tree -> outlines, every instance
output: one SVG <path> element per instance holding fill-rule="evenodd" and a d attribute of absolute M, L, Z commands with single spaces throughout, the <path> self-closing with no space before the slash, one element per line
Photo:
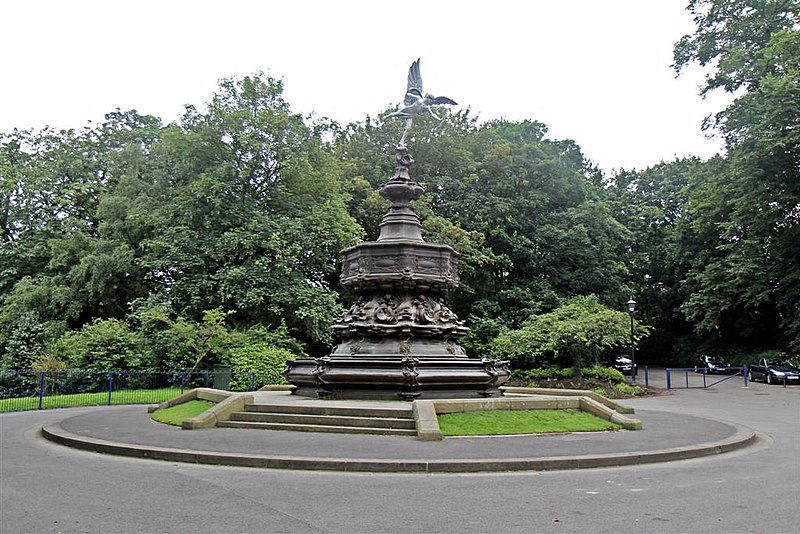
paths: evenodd
<path fill-rule="evenodd" d="M 517 326 L 531 314 L 555 308 L 560 298 L 594 291 L 607 301 L 620 300 L 626 268 L 622 258 L 629 236 L 627 229 L 615 221 L 600 196 L 595 171 L 572 140 L 546 140 L 547 128 L 537 121 L 495 121 L 479 126 L 467 112 L 445 113 L 442 124 L 426 117 L 413 131 L 408 145 L 417 162 L 411 170 L 412 177 L 428 189 L 424 197 L 416 203 L 427 239 L 447 242 L 460 252 L 462 289 L 451 298 L 455 312 L 475 323 L 488 321 L 487 325 L 498 317 Z M 393 160 L 390 147 L 399 135 L 399 126 L 392 122 L 385 124 L 367 120 L 363 125 L 349 125 L 339 143 L 340 154 L 345 161 L 345 180 L 353 177 L 354 190 L 363 191 L 367 182 L 374 188 L 391 176 Z M 365 193 L 353 196 L 351 210 L 359 214 L 375 210 L 375 197 Z M 364 218 L 362 224 L 377 227 L 377 222 Z"/>
<path fill-rule="evenodd" d="M 610 360 L 615 351 L 626 350 L 630 342 L 630 331 L 627 313 L 610 309 L 601 304 L 595 296 L 573 297 L 551 312 L 530 316 L 520 328 L 503 331 L 494 341 L 491 348 L 492 357 L 503 359 L 510 359 L 513 369 L 528 369 L 536 367 L 571 367 L 577 370 Z M 635 336 L 641 340 L 650 330 L 640 322 L 636 325 Z"/>
<path fill-rule="evenodd" d="M 701 340 L 693 332 L 693 325 L 679 309 L 695 288 L 686 283 L 687 274 L 695 263 L 706 261 L 715 244 L 716 234 L 711 226 L 691 226 L 694 209 L 706 209 L 697 202 L 704 195 L 690 195 L 698 185 L 706 183 L 724 168 L 724 162 L 720 157 L 707 162 L 692 158 L 659 164 L 642 171 L 624 171 L 617 174 L 604 191 L 605 201 L 616 217 L 632 234 L 631 249 L 625 256 L 630 274 L 629 289 L 639 303 L 639 309 L 644 321 L 653 326 L 653 331 L 639 351 L 651 362 L 675 362 L 687 358 L 687 345 L 693 351 Z"/>
<path fill-rule="evenodd" d="M 341 310 L 336 291 L 339 249 L 354 244 L 363 232 L 346 210 L 348 195 L 342 186 L 339 164 L 326 140 L 334 126 L 323 122 L 309 123 L 291 111 L 282 96 L 282 83 L 261 74 L 240 79 L 223 80 L 204 113 L 190 106 L 180 123 L 163 126 L 157 119 L 119 110 L 107 115 L 105 122 L 76 131 L 13 132 L 0 138 L 0 260 L 0 352 L 22 316 L 34 311 L 44 324 L 58 320 L 63 328 L 79 331 L 98 320 L 127 320 L 132 302 L 151 299 L 167 304 L 171 319 L 199 325 L 209 310 L 233 312 L 234 326 L 247 328 L 259 323 L 276 330 L 283 325 L 317 351 L 330 342 L 329 324 Z"/>
<path fill-rule="evenodd" d="M 675 68 L 678 73 L 691 62 L 698 62 L 709 69 L 703 94 L 718 88 L 736 95 L 732 104 L 716 115 L 713 124 L 725 138 L 728 153 L 725 168 L 706 183 L 696 183 L 691 191 L 692 229 L 715 229 L 710 253 L 703 262 L 696 262 L 686 276 L 695 289 L 680 308 L 701 332 L 724 330 L 751 334 L 750 343 L 768 342 L 778 333 L 778 342 L 800 349 L 800 262 L 795 246 L 800 236 L 800 68 L 800 4 L 793 0 L 697 0 L 688 4 L 697 25 L 696 32 L 681 39 L 675 46 Z M 782 329 L 777 333 L 772 325 L 779 325 Z"/>
<path fill-rule="evenodd" d="M 282 96 L 282 82 L 259 75 L 240 79 L 223 80 L 206 113 L 189 108 L 180 127 L 171 128 L 153 154 L 155 197 L 160 219 L 156 224 L 161 230 L 142 241 L 144 253 L 140 263 L 158 290 L 162 292 L 179 315 L 196 321 L 205 310 L 219 307 L 236 311 L 235 320 L 243 324 L 260 323 L 277 328 L 283 321 L 296 336 L 319 347 L 330 342 L 329 324 L 341 309 L 332 290 L 338 271 L 338 250 L 355 243 L 363 231 L 347 212 L 337 163 L 322 140 L 325 125 L 307 126 L 299 115 L 291 114 Z"/>

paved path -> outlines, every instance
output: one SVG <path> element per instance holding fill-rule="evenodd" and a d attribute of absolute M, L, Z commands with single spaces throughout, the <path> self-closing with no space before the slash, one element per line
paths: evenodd
<path fill-rule="evenodd" d="M 700 532 L 794 532 L 800 496 L 800 388 L 785 388 L 756 384 L 746 389 L 733 381 L 712 390 L 676 391 L 660 397 L 631 401 L 644 421 L 645 414 L 678 413 L 683 416 L 730 420 L 753 428 L 764 435 L 757 445 L 738 452 L 702 459 L 629 467 L 569 471 L 504 474 L 443 475 L 351 474 L 203 466 L 114 457 L 65 448 L 40 439 L 37 428 L 76 414 L 78 422 L 99 412 L 123 414 L 129 408 L 61 410 L 0 415 L 0 532 L 364 532 Z M 174 430 L 176 437 L 196 434 Z M 316 438 L 309 433 L 300 443 Z M 349 449 L 336 452 L 354 454 Z"/>

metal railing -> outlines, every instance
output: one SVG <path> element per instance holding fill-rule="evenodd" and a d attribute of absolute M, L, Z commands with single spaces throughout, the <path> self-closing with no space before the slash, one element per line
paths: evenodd
<path fill-rule="evenodd" d="M 745 365 L 741 367 L 729 367 L 730 374 L 721 375 L 722 377 L 709 383 L 708 378 L 709 374 L 705 368 L 699 367 L 677 368 L 666 368 L 666 375 L 667 389 L 679 389 L 708 388 L 740 376 L 744 377 L 744 387 L 748 385 L 747 369 Z M 685 385 L 677 385 L 673 380 L 673 373 L 683 373 L 684 381 Z M 691 382 L 694 384 L 702 377 L 702 385 L 690 385 L 690 375 L 692 378 Z"/>
<path fill-rule="evenodd" d="M 229 369 L 209 371 L 92 371 L 71 369 L 54 371 L 14 370 L 0 370 L 0 412 L 83 406 L 126 404 L 154 404 L 163 402 L 196 387 L 208 387 L 227 390 L 252 391 L 263 385 L 254 371 L 234 372 Z"/>

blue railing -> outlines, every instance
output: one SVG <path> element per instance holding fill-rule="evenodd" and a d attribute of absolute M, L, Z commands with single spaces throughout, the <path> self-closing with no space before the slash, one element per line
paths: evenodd
<path fill-rule="evenodd" d="M 71 369 L 54 371 L 17 370 L 0 370 L 0 412 L 84 406 L 123 404 L 150 404 L 162 402 L 197 387 L 208 387 L 227 390 L 252 391 L 262 386 L 255 372 L 233 372 L 229 369 L 209 371 L 92 371 Z"/>
<path fill-rule="evenodd" d="M 673 389 L 680 388 L 684 389 L 699 388 L 708 388 L 740 376 L 744 377 L 744 382 L 745 388 L 748 384 L 747 371 L 746 365 L 742 367 L 728 367 L 731 373 L 709 383 L 707 369 L 700 367 L 678 368 L 666 368 L 666 373 L 667 389 Z M 685 385 L 676 385 L 673 379 L 673 373 L 683 373 L 685 382 Z M 690 376 L 692 376 L 692 382 L 695 383 L 702 377 L 702 385 L 690 385 Z"/>

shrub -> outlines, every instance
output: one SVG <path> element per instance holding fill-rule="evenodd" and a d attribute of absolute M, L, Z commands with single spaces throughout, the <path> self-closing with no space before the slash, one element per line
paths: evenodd
<path fill-rule="evenodd" d="M 631 385 L 625 382 L 621 382 L 614 387 L 621 393 L 625 395 L 636 396 L 640 395 L 644 395 L 647 391 L 645 387 L 639 386 Z"/>
<path fill-rule="evenodd" d="M 296 358 L 294 354 L 285 349 L 261 343 L 257 343 L 237 348 L 229 349 L 225 356 L 225 362 L 232 368 L 232 379 L 230 385 L 231 391 L 245 391 L 251 389 L 251 372 L 255 374 L 255 382 L 256 386 L 268 384 L 287 384 L 283 373 L 287 361 Z"/>
<path fill-rule="evenodd" d="M 499 320 L 495 319 L 470 316 L 467 324 L 470 324 L 470 331 L 467 336 L 459 340 L 459 344 L 463 346 L 469 354 L 475 357 L 483 357 L 491 353 L 493 340 L 500 334 L 503 329 L 503 323 Z"/>
<path fill-rule="evenodd" d="M 574 368 L 565 368 L 561 369 L 557 368 L 549 368 L 547 369 L 532 369 L 525 372 L 525 378 L 531 380 L 556 380 L 563 379 L 561 380 L 569 379 L 574 377 Z"/>
<path fill-rule="evenodd" d="M 16 320 L 6 342 L 5 351 L 0 366 L 5 369 L 21 370 L 30 368 L 33 363 L 44 354 L 46 342 L 46 330 L 39 318 L 38 312 L 29 312 L 24 314 Z"/>
<path fill-rule="evenodd" d="M 511 360 L 512 367 L 526 369 L 537 367 L 553 366 L 582 368 L 609 356 L 621 347 L 629 345 L 630 340 L 629 317 L 627 313 L 611 309 L 603 305 L 593 296 L 573 298 L 552 312 L 531 316 L 520 329 L 501 332 L 491 345 L 491 357 Z M 638 339 L 647 334 L 649 328 L 637 322 L 635 334 Z"/>
<path fill-rule="evenodd" d="M 97 319 L 93 323 L 85 325 L 81 330 L 68 332 L 61 338 L 51 345 L 51 352 L 50 356 L 67 361 L 72 368 L 95 371 L 141 369 L 148 367 L 149 359 L 147 354 L 142 347 L 142 341 L 139 335 L 128 328 L 127 324 L 116 319 Z"/>
<path fill-rule="evenodd" d="M 490 355 L 494 359 L 509 360 L 512 368 L 519 369 L 530 369 L 540 367 L 546 364 L 545 355 L 540 349 L 545 341 L 545 334 L 539 330 L 526 328 L 516 330 L 507 330 L 500 333 L 491 344 Z"/>
<path fill-rule="evenodd" d="M 591 378 L 606 381 L 610 383 L 617 383 L 624 382 L 625 379 L 621 372 L 614 368 L 599 366 L 592 366 L 594 367 L 585 368 L 580 371 L 585 378 Z"/>

